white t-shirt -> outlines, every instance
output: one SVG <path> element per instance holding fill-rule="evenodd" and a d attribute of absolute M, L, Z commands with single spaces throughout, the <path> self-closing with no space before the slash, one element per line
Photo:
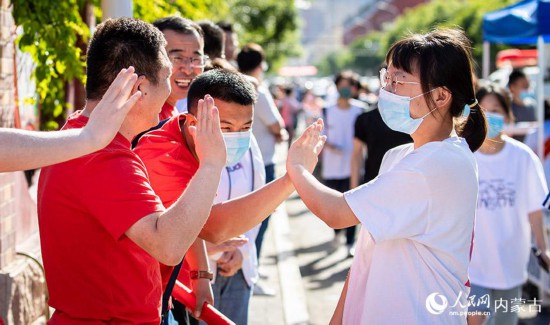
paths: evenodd
<path fill-rule="evenodd" d="M 465 284 L 468 280 L 467 272 L 478 188 L 476 161 L 465 140 L 455 136 L 443 141 L 428 143 L 413 151 L 413 143 L 400 146 L 387 152 L 382 163 L 379 176 L 370 182 L 345 193 L 346 201 L 362 225 L 355 256 L 351 269 L 344 309 L 343 324 L 466 324 L 466 316 L 450 314 L 454 312 L 466 312 L 469 289 Z"/>
<path fill-rule="evenodd" d="M 175 106 L 179 113 L 187 113 L 188 111 L 188 102 L 187 97 L 183 99 L 181 99 L 177 101 Z"/>
<path fill-rule="evenodd" d="M 282 124 L 282 118 L 268 89 L 261 85 L 258 89 L 258 97 L 254 109 L 254 114 L 252 130 L 260 148 L 265 165 L 269 165 L 274 163 L 274 159 L 276 140 L 274 136 L 269 129 L 269 126 L 279 122 Z"/>
<path fill-rule="evenodd" d="M 264 165 L 258 145 L 253 136 L 251 142 L 251 148 L 236 165 L 226 168 L 222 172 L 220 182 L 214 203 L 220 203 L 249 193 L 259 188 L 265 184 L 265 170 Z M 249 242 L 239 248 L 243 256 L 243 262 L 242 269 L 245 280 L 250 287 L 259 279 L 257 268 L 258 263 L 255 242 L 259 230 L 260 224 L 243 234 Z M 221 257 L 221 254 L 210 255 L 209 261 L 210 269 L 217 270 L 217 265 L 216 261 Z"/>
<path fill-rule="evenodd" d="M 540 160 L 525 144 L 508 137 L 504 137 L 505 144 L 502 150 L 496 154 L 488 155 L 476 151 L 475 155 L 479 168 L 479 194 L 475 229 L 474 246 L 469 272 L 471 283 L 494 289 L 509 289 L 524 283 L 527 279 L 527 265 L 529 257 L 531 242 L 531 229 L 528 214 L 542 209 L 542 203 L 547 193 L 547 188 Z"/>
<path fill-rule="evenodd" d="M 323 179 L 340 179 L 349 178 L 351 174 L 351 158 L 353 150 L 354 128 L 356 118 L 363 112 L 362 108 L 353 105 L 348 108 L 340 108 L 336 105 L 327 108 L 324 118 L 325 126 L 325 133 L 327 137 L 327 143 L 338 147 L 341 151 L 337 153 L 333 150 L 327 148 L 323 149 L 322 174 Z"/>

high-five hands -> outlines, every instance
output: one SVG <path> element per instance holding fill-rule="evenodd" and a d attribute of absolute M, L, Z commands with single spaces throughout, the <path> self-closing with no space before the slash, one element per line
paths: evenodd
<path fill-rule="evenodd" d="M 293 143 L 289 149 L 288 155 L 286 163 L 287 171 L 291 172 L 292 170 L 303 167 L 311 173 L 314 169 L 318 161 L 318 156 L 321 151 L 326 140 L 326 136 L 321 135 L 324 126 L 322 119 L 318 119 L 317 121 L 310 125 L 298 139 Z"/>

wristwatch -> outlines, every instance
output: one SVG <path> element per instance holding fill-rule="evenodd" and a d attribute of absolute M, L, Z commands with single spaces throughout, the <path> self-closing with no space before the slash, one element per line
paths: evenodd
<path fill-rule="evenodd" d="M 209 271 L 201 270 L 192 270 L 194 271 L 190 271 L 190 277 L 192 280 L 204 278 L 204 279 L 213 280 L 213 276 L 214 276 L 213 272 Z"/>

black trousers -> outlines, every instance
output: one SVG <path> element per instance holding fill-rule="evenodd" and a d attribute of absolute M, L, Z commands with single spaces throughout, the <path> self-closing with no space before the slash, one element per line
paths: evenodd
<path fill-rule="evenodd" d="M 343 193 L 350 190 L 350 178 L 345 178 L 341 179 L 325 179 L 324 182 L 325 185 L 330 188 Z M 346 245 L 353 245 L 355 241 L 356 226 L 352 226 L 347 228 L 341 229 L 335 229 L 335 235 L 345 230 L 346 234 Z"/>

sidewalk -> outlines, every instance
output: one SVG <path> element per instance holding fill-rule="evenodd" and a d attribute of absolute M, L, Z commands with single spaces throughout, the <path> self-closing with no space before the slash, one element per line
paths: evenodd
<path fill-rule="evenodd" d="M 259 296 L 253 296 L 251 302 L 249 324 L 254 325 L 269 325 L 328 324 L 338 300 L 348 271 L 351 263 L 344 248 L 334 249 L 332 245 L 333 231 L 310 212 L 295 193 L 273 214 L 266 234 L 261 261 L 261 269 L 269 278 L 260 280 L 261 284 L 276 290 L 277 294 L 273 297 Z"/>

